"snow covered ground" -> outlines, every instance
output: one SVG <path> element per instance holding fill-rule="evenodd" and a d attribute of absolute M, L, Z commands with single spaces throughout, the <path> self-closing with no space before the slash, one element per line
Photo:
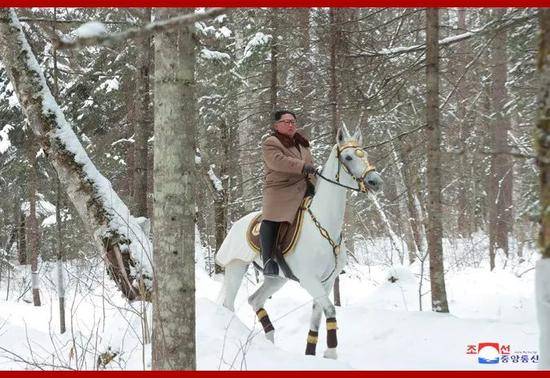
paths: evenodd
<path fill-rule="evenodd" d="M 537 368 L 538 336 L 534 298 L 534 270 L 530 270 L 537 258 L 534 251 L 526 252 L 525 262 L 498 263 L 496 271 L 490 272 L 483 260 L 475 267 L 457 266 L 456 261 L 464 261 L 466 247 L 453 263 L 453 257 L 447 258 L 446 284 L 451 314 L 434 313 L 430 311 L 429 281 L 423 280 L 423 311 L 419 311 L 419 264 L 408 267 L 384 264 L 350 266 L 341 277 L 342 306 L 337 308 L 338 330 L 338 361 L 328 360 L 321 357 L 326 345 L 324 320 L 321 325 L 317 356 L 304 356 L 312 299 L 294 282 L 289 283 L 265 305 L 276 330 L 274 345 L 267 341 L 246 299 L 258 285 L 253 270 L 246 276 L 236 301 L 236 314 L 216 304 L 222 276 L 211 278 L 204 272 L 202 258 L 197 259 L 197 363 L 199 369 L 339 369 L 466 369 L 470 370 L 505 369 L 532 370 Z M 5 301 L 6 283 L 4 274 L 0 288 L 0 369 L 96 369 L 99 361 L 108 361 L 112 354 L 117 353 L 106 365 L 107 369 L 150 369 L 150 344 L 143 342 L 142 315 L 145 311 L 151 321 L 150 308 L 144 309 L 144 303 L 125 304 L 110 280 L 104 277 L 102 263 L 92 264 L 78 266 L 70 265 L 67 270 L 70 287 L 67 291 L 67 331 L 63 336 L 58 333 L 58 304 L 55 295 L 53 266 L 49 265 L 42 271 L 42 308 L 26 303 L 31 297 L 28 291 L 20 298 L 15 297 L 25 290 L 24 286 L 11 287 L 9 301 Z M 491 357 L 501 352 L 498 364 L 481 364 L 477 357 Z M 483 343 L 498 343 L 499 352 Z M 452 248 L 447 242 L 446 258 Z M 23 275 L 22 269 L 18 268 L 17 276 Z"/>

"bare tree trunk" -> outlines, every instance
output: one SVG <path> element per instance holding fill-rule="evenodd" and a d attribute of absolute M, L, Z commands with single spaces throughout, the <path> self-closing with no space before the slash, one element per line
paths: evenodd
<path fill-rule="evenodd" d="M 126 297 L 130 299 L 141 298 L 150 300 L 152 269 L 150 265 L 149 256 L 152 250 L 148 237 L 142 230 L 142 226 L 130 213 L 127 207 L 113 190 L 109 182 L 95 167 L 77 138 L 52 94 L 47 84 L 43 73 L 27 41 L 22 28 L 13 9 L 1 8 L 0 13 L 0 55 L 7 73 L 30 126 L 46 155 L 50 160 L 63 184 L 68 196 L 78 212 L 86 228 L 93 237 L 98 251 L 103 251 L 108 263 L 108 271 Z"/>
<path fill-rule="evenodd" d="M 65 289 L 63 267 L 63 261 L 64 253 L 63 242 L 62 219 L 61 215 L 62 201 L 62 192 L 60 179 L 56 179 L 57 184 L 56 195 L 56 217 L 57 239 L 57 290 L 59 303 L 60 323 L 60 333 L 62 334 L 66 331 L 65 312 Z"/>
<path fill-rule="evenodd" d="M 38 150 L 35 145 L 35 138 L 31 135 L 28 139 L 27 154 L 29 162 L 27 194 L 28 194 L 29 206 L 29 214 L 27 218 L 27 246 L 30 252 L 31 277 L 33 301 L 34 306 L 41 306 L 40 295 L 40 290 L 38 268 L 39 242 L 39 235 L 36 212 L 37 182 L 38 179 L 37 174 L 38 168 L 37 157 L 36 157 Z M 28 252 L 26 256 L 30 256 Z"/>
<path fill-rule="evenodd" d="M 457 46 L 457 56 L 455 62 L 457 79 L 459 80 L 456 91 L 457 103 L 457 114 L 460 125 L 458 143 L 460 144 L 461 150 L 459 171 L 460 173 L 460 185 L 458 195 L 458 208 L 457 227 L 461 236 L 468 237 L 473 233 L 473 207 L 470 199 L 472 194 L 471 185 L 471 177 L 469 177 L 469 170 L 472 166 L 469 162 L 469 146 L 468 141 L 471 134 L 472 125 L 469 120 L 466 102 L 470 100 L 470 91 L 466 72 L 469 54 L 469 45 L 468 41 L 460 41 Z M 463 8 L 458 8 L 458 34 L 467 32 L 466 17 L 467 9 Z"/>
<path fill-rule="evenodd" d="M 228 195 L 230 190 L 229 185 L 229 181 L 227 178 L 229 169 L 228 165 L 231 158 L 229 132 L 229 127 L 224 120 L 222 121 L 220 126 L 221 136 L 220 141 L 223 153 L 222 158 L 220 161 L 220 167 L 219 178 L 222 182 L 223 190 L 217 192 L 215 198 L 215 226 L 216 246 L 216 250 L 218 252 L 227 234 L 228 214 Z M 215 264 L 215 273 L 220 273 L 224 270 L 217 264 Z"/>
<path fill-rule="evenodd" d="M 400 171 L 406 194 L 406 202 L 408 217 L 405 227 L 409 228 L 411 232 L 406 232 L 408 239 L 407 243 L 408 249 L 408 261 L 411 265 L 420 256 L 422 244 L 421 241 L 421 222 L 414 199 L 416 192 L 416 185 L 410 172 L 411 168 L 410 155 L 410 146 L 404 142 L 402 138 L 398 138 L 400 139 L 393 145 L 397 155 L 397 158 L 401 163 Z"/>
<path fill-rule="evenodd" d="M 302 30 L 300 34 L 301 40 L 300 39 L 301 58 L 298 76 L 300 82 L 299 86 L 301 106 L 300 122 L 303 128 L 310 128 L 310 120 L 311 102 L 310 97 L 314 89 L 311 77 L 313 69 L 310 60 L 311 51 L 310 34 L 310 8 L 304 8 L 296 11 L 297 23 Z"/>
<path fill-rule="evenodd" d="M 248 213 L 254 210 L 254 205 L 253 201 L 245 201 L 246 198 L 252 198 L 257 194 L 254 188 L 254 181 L 245 179 L 254 176 L 254 167 L 250 164 L 242 164 L 250 160 L 250 155 L 242 146 L 246 146 L 250 144 L 253 138 L 252 133 L 256 125 L 251 122 L 251 110 L 249 106 L 249 97 L 247 91 L 241 90 L 249 85 L 250 80 L 244 77 L 237 93 L 236 103 L 238 111 L 238 134 L 236 131 L 235 140 L 236 144 L 234 151 L 238 154 L 237 158 L 240 164 L 235 168 L 241 171 L 237 174 L 243 179 L 239 183 L 240 187 L 239 191 L 240 195 L 242 213 Z M 239 60 L 243 58 L 243 52 L 247 42 L 243 35 L 243 31 L 236 27 L 235 32 L 235 59 Z M 229 16 L 237 22 L 236 12 L 232 12 Z"/>
<path fill-rule="evenodd" d="M 195 266 L 194 259 L 195 211 L 194 184 L 195 180 L 196 108 L 194 69 L 195 61 L 194 43 L 191 30 L 187 27 L 155 36 L 154 120 L 154 199 L 154 261 L 155 273 L 154 282 L 152 366 L 154 370 L 181 369 L 196 370 L 195 331 Z M 156 12 L 156 19 L 166 19 L 181 13 L 181 9 L 159 8 Z M 192 8 L 185 11 L 192 12 Z"/>
<path fill-rule="evenodd" d="M 331 8 L 329 10 L 330 33 L 329 42 L 330 57 L 329 64 L 330 85 L 329 92 L 329 99 L 331 119 L 331 125 L 333 133 L 333 140 L 336 140 L 336 134 L 340 120 L 338 97 L 339 84 L 337 75 L 338 57 L 338 49 L 341 39 L 341 33 L 338 14 L 339 9 Z"/>
<path fill-rule="evenodd" d="M 441 131 L 439 123 L 439 13 L 437 8 L 428 8 L 426 12 L 426 39 L 427 111 L 427 175 L 428 197 L 428 217 L 427 228 L 430 269 L 432 305 L 432 310 L 436 312 L 449 312 L 446 294 L 444 275 L 442 240 L 443 234 L 441 214 L 441 154 L 440 150 L 441 140 Z"/>
<path fill-rule="evenodd" d="M 495 153 L 491 158 L 491 171 L 489 177 L 488 197 L 489 201 L 489 228 L 490 250 L 490 265 L 491 271 L 495 266 L 496 249 L 501 248 L 507 258 L 509 249 L 508 242 L 508 234 L 511 230 L 513 221 L 512 214 L 512 198 L 513 168 L 510 156 L 505 153 L 509 151 L 507 140 L 507 135 L 510 128 L 510 120 L 504 109 L 508 97 L 506 88 L 507 74 L 507 53 L 506 49 L 507 35 L 506 30 L 500 30 L 493 39 L 492 48 L 492 73 L 493 77 L 492 88 L 492 112 L 495 116 L 491 126 L 492 149 Z M 500 18 L 506 13 L 506 9 L 498 8 L 493 11 L 495 17 Z"/>
<path fill-rule="evenodd" d="M 331 122 L 332 140 L 335 142 L 340 121 L 339 114 L 338 78 L 337 74 L 338 60 L 338 47 L 341 41 L 341 27 L 338 15 L 339 9 L 329 8 L 330 30 L 329 42 L 330 56 L 329 66 L 330 78 L 330 84 L 329 99 L 331 115 Z M 335 305 L 340 305 L 340 287 L 339 276 L 337 276 L 334 283 L 333 290 Z"/>
<path fill-rule="evenodd" d="M 271 20 L 271 25 L 272 37 L 270 47 L 271 45 L 271 58 L 270 97 L 270 109 L 272 113 L 277 109 L 278 105 L 278 63 L 279 43 L 278 39 L 279 33 L 278 27 L 280 17 L 279 16 L 280 9 L 272 8 L 270 20 Z"/>
<path fill-rule="evenodd" d="M 26 265 L 27 261 L 26 230 L 26 219 L 24 215 L 21 210 L 21 204 L 18 199 L 15 202 L 15 215 L 17 231 L 17 257 L 19 265 Z"/>
<path fill-rule="evenodd" d="M 540 195 L 540 206 L 541 210 L 540 219 L 541 226 L 539 232 L 538 242 L 542 257 L 536 264 L 536 297 L 539 328 L 539 343 L 540 359 L 538 368 L 542 370 L 550 370 L 550 245 L 550 123 L 550 9 L 539 9 L 540 39 L 538 61 L 537 67 L 540 79 L 537 122 L 535 133 L 535 145 L 537 152 L 537 161 L 539 169 Z"/>
<path fill-rule="evenodd" d="M 135 130 L 139 127 L 137 124 L 137 109 L 139 106 L 135 101 L 137 86 L 136 80 L 123 80 L 121 87 L 121 91 L 130 94 L 124 97 L 127 123 L 128 125 L 126 133 L 123 137 L 127 139 L 134 137 L 135 141 Z M 120 186 L 120 192 L 123 197 L 134 200 L 134 191 L 135 187 L 134 183 L 135 169 L 135 142 L 133 143 L 127 143 L 125 154 L 126 172 L 126 177 L 122 182 Z M 131 204 L 135 207 L 135 203 Z"/>
<path fill-rule="evenodd" d="M 137 63 L 136 88 L 134 102 L 136 104 L 135 111 L 135 126 L 134 131 L 135 135 L 134 150 L 134 178 L 133 193 L 136 215 L 139 216 L 147 217 L 147 213 L 148 151 L 148 140 L 150 137 L 151 121 L 150 94 L 149 96 L 150 89 L 149 80 L 150 76 L 152 45 L 151 47 L 152 37 L 144 37 L 139 42 L 139 49 Z M 151 8 L 145 8 L 143 11 L 142 23 L 145 24 L 151 22 Z"/>
<path fill-rule="evenodd" d="M 62 223 L 61 213 L 62 203 L 62 192 L 61 183 L 56 173 L 55 172 L 56 178 L 56 218 L 57 240 L 57 289 L 59 305 L 60 333 L 62 334 L 66 332 L 65 311 L 65 289 L 63 269 L 63 256 L 64 258 Z M 53 55 L 54 71 L 53 75 L 54 81 L 54 96 L 58 101 L 59 93 L 58 75 L 59 76 L 58 68 L 57 49 L 53 49 Z M 52 25 L 52 29 L 56 34 L 57 8 L 54 8 L 54 21 Z"/>

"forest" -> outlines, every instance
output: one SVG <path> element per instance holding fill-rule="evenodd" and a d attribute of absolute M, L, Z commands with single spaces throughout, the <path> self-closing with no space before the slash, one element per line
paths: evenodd
<path fill-rule="evenodd" d="M 0 8 L 0 370 L 266 370 L 413 370 L 550 369 L 550 46 L 550 10 L 528 8 Z M 261 211 L 265 172 L 262 144 L 272 132 L 277 109 L 293 112 L 299 132 L 308 138 L 316 172 L 326 172 L 343 136 L 384 180 L 380 192 L 348 190 L 343 199 L 340 251 L 348 261 L 325 296 L 338 317 L 338 355 L 336 359 L 336 322 L 322 305 L 327 323 L 307 333 L 318 300 L 303 284 L 291 280 L 267 302 L 275 339 L 250 299 L 265 279 L 253 264 L 247 267 L 232 309 L 222 303 L 229 268 L 215 258 L 224 243 L 240 253 L 229 240 L 251 213 Z M 334 352 L 304 355 L 304 345 L 314 343 L 320 342 Z M 407 344 L 420 347 L 405 352 Z"/>

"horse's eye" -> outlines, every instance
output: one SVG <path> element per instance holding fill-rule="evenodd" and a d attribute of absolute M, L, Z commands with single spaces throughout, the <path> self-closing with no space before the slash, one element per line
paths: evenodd
<path fill-rule="evenodd" d="M 351 161 L 352 159 L 352 157 L 350 156 L 346 156 L 346 158 L 345 158 L 347 161 Z"/>

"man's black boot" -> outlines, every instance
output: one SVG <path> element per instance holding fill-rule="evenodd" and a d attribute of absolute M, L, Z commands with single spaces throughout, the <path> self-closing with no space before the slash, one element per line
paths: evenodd
<path fill-rule="evenodd" d="M 263 264 L 263 272 L 264 276 L 274 276 L 278 275 L 279 271 L 279 267 L 272 257 L 272 252 L 274 248 L 276 240 L 279 223 L 277 222 L 263 220 L 260 227 L 260 241 Z"/>

